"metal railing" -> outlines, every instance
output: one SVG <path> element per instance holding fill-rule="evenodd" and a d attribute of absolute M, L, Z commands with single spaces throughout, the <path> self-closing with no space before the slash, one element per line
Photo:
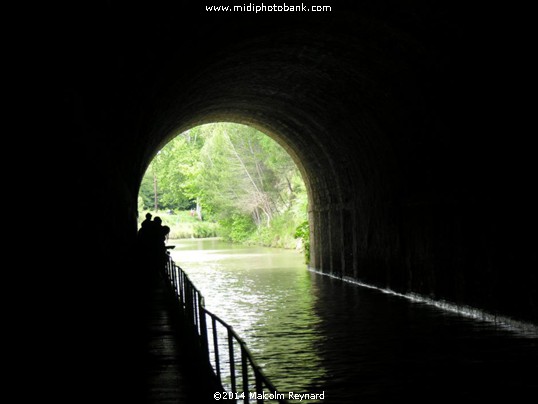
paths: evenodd
<path fill-rule="evenodd" d="M 226 398 L 242 401 L 246 404 L 254 402 L 258 404 L 269 402 L 284 404 L 288 403 L 283 393 L 279 393 L 256 362 L 245 343 L 233 329 L 223 320 L 205 308 L 203 296 L 186 274 L 170 257 L 166 266 L 166 273 L 175 298 L 198 340 L 202 354 L 207 360 L 222 386 L 229 389 L 226 393 Z M 211 344 L 208 342 L 211 335 Z M 219 329 L 224 331 L 219 333 Z M 227 354 L 222 352 L 227 350 Z"/>

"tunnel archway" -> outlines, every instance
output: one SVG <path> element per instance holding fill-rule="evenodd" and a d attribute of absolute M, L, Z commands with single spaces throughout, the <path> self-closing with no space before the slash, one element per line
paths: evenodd
<path fill-rule="evenodd" d="M 67 184 L 71 202 L 64 206 L 65 214 L 76 218 L 68 230 L 79 235 L 62 245 L 58 268 L 43 275 L 61 298 L 79 309 L 73 325 L 58 315 L 58 325 L 69 335 L 84 335 L 92 348 L 83 358 L 101 367 L 113 357 L 118 358 L 108 372 L 109 389 L 95 390 L 95 401 L 101 400 L 104 391 L 116 391 L 117 402 L 124 400 L 125 389 L 117 385 L 117 369 L 126 370 L 133 346 L 126 346 L 138 323 L 138 313 L 133 312 L 129 257 L 136 235 L 136 198 L 139 180 L 151 155 L 174 131 L 208 121 L 235 120 L 254 125 L 281 136 L 296 152 L 310 174 L 317 239 L 316 267 L 397 291 L 417 293 L 537 323 L 538 299 L 536 232 L 535 153 L 528 127 L 533 127 L 526 92 L 531 81 L 525 57 L 532 48 L 520 10 L 509 20 L 509 7 L 498 10 L 449 2 L 404 1 L 384 2 L 375 1 L 353 2 L 325 15 L 210 15 L 197 12 L 198 3 L 179 9 L 177 1 L 148 5 L 97 4 L 78 13 L 47 22 L 58 31 L 42 48 L 53 73 L 43 81 L 52 85 L 46 101 L 34 107 L 49 106 L 54 123 L 51 136 L 19 136 L 24 140 L 37 137 L 35 148 L 39 150 L 35 172 L 39 179 L 69 171 L 75 180 L 61 181 L 42 195 L 64 194 Z M 91 253 L 80 260 L 80 245 L 91 246 Z M 94 391 L 93 374 L 84 391 Z M 67 289 L 63 286 L 67 278 L 78 286 Z M 75 386 L 81 381 L 77 372 L 71 372 Z M 27 199 L 35 210 L 34 191 Z M 58 100 L 49 101 L 49 94 L 61 94 Z M 45 248 L 58 252 L 56 242 Z M 75 262 L 85 271 L 72 271 Z M 79 340 L 70 345 L 79 352 Z"/>
<path fill-rule="evenodd" d="M 425 9 L 415 14 L 336 14 L 328 19 L 291 19 L 275 28 L 270 19 L 251 20 L 239 18 L 240 23 L 219 37 L 201 35 L 194 41 L 185 43 L 172 20 L 136 27 L 133 47 L 127 47 L 117 56 L 116 76 L 109 74 L 110 65 L 91 53 L 80 56 L 91 73 L 72 93 L 75 101 L 68 104 L 77 127 L 85 128 L 92 144 L 83 174 L 94 189 L 100 189 L 98 178 L 105 177 L 106 191 L 95 191 L 103 201 L 116 194 L 110 220 L 118 223 L 116 232 L 99 237 L 104 256 L 115 256 L 110 244 L 122 245 L 126 252 L 135 233 L 137 184 L 152 152 L 165 143 L 174 132 L 206 122 L 229 120 L 257 126 L 290 146 L 310 174 L 314 231 L 312 265 L 321 271 L 398 291 L 415 293 L 530 319 L 536 311 L 536 283 L 525 262 L 537 260 L 523 228 L 534 199 L 530 194 L 520 198 L 526 209 L 515 209 L 516 221 L 503 214 L 495 223 L 490 219 L 513 204 L 510 193 L 526 192 L 527 158 L 510 165 L 499 165 L 497 156 L 522 154 L 518 143 L 507 144 L 498 133 L 499 124 L 484 131 L 483 124 L 495 106 L 482 96 L 490 93 L 486 77 L 478 74 L 481 64 L 465 36 L 467 24 L 452 14 Z M 508 192 L 499 195 L 498 178 L 511 178 Z M 214 20 L 200 25 L 202 32 L 212 32 Z M 102 95 L 112 90 L 115 95 L 103 103 Z M 104 40 L 104 49 L 114 53 L 116 48 Z"/>
<path fill-rule="evenodd" d="M 167 54 L 167 63 L 162 65 L 138 133 L 139 139 L 129 162 L 132 178 L 140 178 L 151 154 L 178 132 L 200 124 L 218 121 L 231 121 L 253 126 L 281 142 L 296 159 L 306 174 L 311 198 L 310 222 L 313 230 L 311 266 L 320 271 L 405 293 L 410 292 L 496 311 L 499 305 L 513 305 L 491 269 L 476 263 L 478 256 L 495 256 L 493 244 L 481 243 L 476 250 L 475 239 L 505 239 L 504 235 L 488 235 L 487 217 L 497 208 L 495 203 L 480 211 L 480 204 L 489 198 L 495 184 L 483 182 L 473 160 L 484 144 L 482 131 L 476 131 L 468 114 L 468 104 L 456 95 L 468 83 L 460 73 L 458 64 L 425 51 L 431 47 L 452 51 L 453 44 L 445 37 L 448 21 L 440 20 L 433 35 L 425 39 L 396 25 L 387 25 L 375 20 L 352 26 L 338 26 L 335 21 L 325 22 L 317 32 L 300 25 L 267 32 L 262 30 L 247 38 L 232 32 L 230 40 L 204 43 L 207 47 L 191 51 L 200 61 L 186 67 L 183 52 Z M 453 100 L 458 100 L 458 115 L 451 114 Z M 486 144 L 493 150 L 498 146 L 491 137 Z M 503 273 L 499 265 L 493 272 Z M 482 186 L 473 189 L 477 180 Z M 450 79 L 440 80 L 444 73 Z"/>
<path fill-rule="evenodd" d="M 161 110 L 150 131 L 149 143 L 141 158 L 141 167 L 145 166 L 154 152 L 176 134 L 190 127 L 217 121 L 229 121 L 253 126 L 279 142 L 294 157 L 305 177 L 310 197 L 310 221 L 312 232 L 312 267 L 338 276 L 359 277 L 359 267 L 362 280 L 387 286 L 390 278 L 391 287 L 405 289 L 405 275 L 397 265 L 396 251 L 389 252 L 387 246 L 397 244 L 398 234 L 392 234 L 387 241 L 382 235 L 393 233 L 396 200 L 399 184 L 396 158 L 389 143 L 386 132 L 392 129 L 397 101 L 388 94 L 392 92 L 383 80 L 393 67 L 387 60 L 385 65 L 371 56 L 358 66 L 353 60 L 366 52 L 364 46 L 350 36 L 341 33 L 331 36 L 293 30 L 261 36 L 224 49 L 186 82 L 175 74 L 173 63 L 165 70 L 175 77 L 173 86 L 168 82 L 165 90 L 167 103 L 166 110 Z M 364 258 L 366 249 L 372 252 Z"/>
<path fill-rule="evenodd" d="M 243 124 L 254 127 L 280 144 L 292 157 L 299 169 L 305 182 L 310 204 L 309 219 L 311 230 L 311 239 L 314 245 L 311 266 L 317 269 L 323 269 L 332 274 L 343 276 L 347 258 L 347 270 L 351 275 L 355 272 L 352 252 L 343 253 L 343 243 L 351 244 L 350 240 L 343 241 L 346 235 L 342 233 L 341 224 L 347 221 L 347 234 L 350 238 L 353 233 L 353 224 L 350 220 L 351 206 L 347 206 L 347 218 L 343 217 L 343 201 L 349 201 L 349 197 L 341 193 L 350 191 L 349 178 L 341 172 L 348 170 L 347 166 L 337 164 L 323 149 L 323 145 L 316 151 L 314 147 L 307 145 L 299 146 L 296 139 L 300 137 L 292 129 L 288 129 L 285 136 L 281 134 L 282 128 L 271 123 L 255 120 L 249 117 L 234 115 L 225 115 L 219 114 L 219 121 L 225 121 Z M 165 143 L 177 134 L 189 128 L 188 126 L 172 130 L 164 139 Z M 214 118 L 197 120 L 197 125 L 216 122 Z M 327 233 L 332 230 L 332 234 Z"/>

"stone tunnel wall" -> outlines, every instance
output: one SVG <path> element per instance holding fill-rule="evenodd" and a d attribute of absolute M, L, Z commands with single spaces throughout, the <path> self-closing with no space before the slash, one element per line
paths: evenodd
<path fill-rule="evenodd" d="M 146 346 L 141 328 L 147 286 L 133 259 L 139 181 L 153 154 L 177 132 L 204 122 L 228 120 L 251 124 L 283 142 L 300 165 L 310 191 L 314 268 L 402 292 L 412 292 L 538 323 L 536 180 L 536 156 L 532 139 L 535 113 L 528 96 L 531 81 L 527 58 L 534 48 L 523 14 L 510 16 L 510 5 L 503 4 L 502 11 L 449 1 L 351 1 L 353 8 L 321 15 L 208 15 L 199 11 L 200 2 L 167 1 L 148 3 L 95 2 L 81 10 L 74 4 L 57 12 L 57 18 L 43 18 L 46 28 L 30 37 L 40 48 L 20 48 L 31 57 L 28 74 L 49 85 L 46 92 L 36 88 L 23 95 L 33 102 L 25 110 L 29 115 L 44 110 L 52 122 L 46 133 L 22 120 L 7 136 L 24 144 L 4 150 L 5 156 L 13 150 L 35 167 L 19 183 L 32 191 L 15 197 L 28 200 L 32 213 L 39 204 L 47 216 L 39 215 L 43 230 L 58 229 L 62 237 L 43 237 L 39 259 L 48 264 L 24 271 L 39 290 L 39 303 L 31 307 L 42 323 L 32 323 L 33 344 L 52 353 L 47 372 L 54 375 L 54 399 L 70 402 L 83 391 L 89 402 L 139 402 Z M 29 144 L 37 154 L 27 159 Z M 337 8 L 344 2 L 330 1 Z"/>
<path fill-rule="evenodd" d="M 468 86 L 475 92 L 477 83 L 467 79 L 470 68 L 445 56 L 464 42 L 460 37 L 444 38 L 447 21 L 440 21 L 427 40 L 358 17 L 356 26 L 342 29 L 331 24 L 321 33 L 290 28 L 253 37 L 222 49 L 186 82 L 184 78 L 177 78 L 172 90 L 167 89 L 169 104 L 152 133 L 156 139 L 165 139 L 180 129 L 204 122 L 230 120 L 253 125 L 277 138 L 292 152 L 305 175 L 311 199 L 312 267 L 337 276 L 345 276 L 400 292 L 413 293 L 527 319 L 535 317 L 535 289 L 522 290 L 535 283 L 535 276 L 526 270 L 513 268 L 515 262 L 533 258 L 530 250 L 515 258 L 514 248 L 526 244 L 526 234 L 515 222 L 504 228 L 495 218 L 505 206 L 493 177 L 499 171 L 498 162 L 491 157 L 502 153 L 507 146 L 493 133 L 475 125 L 482 110 L 461 96 Z M 520 272 L 522 283 L 504 279 L 515 271 Z M 506 176 L 513 168 L 504 166 Z M 511 255 L 511 261 L 502 258 L 507 253 Z"/>
<path fill-rule="evenodd" d="M 535 197 L 531 192 L 533 159 L 508 88 L 490 85 L 499 73 L 499 64 L 492 70 L 490 57 L 506 51 L 487 44 L 454 6 L 402 2 L 393 10 L 365 2 L 363 10 L 312 17 L 287 16 L 276 24 L 272 16 L 193 19 L 191 31 L 179 29 L 174 14 L 159 10 L 153 18 L 142 12 L 127 15 L 123 9 L 96 15 L 101 24 L 98 33 L 92 24 L 76 27 L 77 39 L 62 67 L 66 95 L 66 143 L 79 152 L 67 165 L 80 177 L 73 190 L 88 215 L 79 225 L 88 242 L 96 244 L 94 262 L 100 269 L 84 281 L 104 292 L 102 301 L 120 305 L 125 262 L 118 256 L 131 252 L 136 228 L 136 200 L 140 178 L 155 152 L 175 134 L 196 124 L 224 120 L 250 124 L 278 139 L 292 153 L 305 176 L 311 199 L 312 266 L 322 271 L 402 292 L 412 292 L 534 322 L 538 317 L 535 234 L 527 230 L 536 228 Z"/>

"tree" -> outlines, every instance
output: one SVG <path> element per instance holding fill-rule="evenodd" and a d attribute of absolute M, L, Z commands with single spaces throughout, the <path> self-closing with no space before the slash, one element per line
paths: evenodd
<path fill-rule="evenodd" d="M 198 155 L 200 146 L 197 142 L 197 138 L 187 133 L 177 137 L 170 142 L 157 153 L 148 170 L 152 172 L 153 178 L 155 200 L 158 199 L 158 209 L 176 209 L 183 210 L 193 207 L 193 199 L 190 189 L 192 178 L 196 176 L 196 168 L 199 159 Z"/>
<path fill-rule="evenodd" d="M 151 207 L 152 196 L 157 199 L 159 209 L 196 209 L 201 215 L 201 208 L 220 223 L 225 232 L 236 241 L 256 233 L 271 234 L 266 229 L 271 229 L 279 221 L 280 230 L 290 233 L 289 237 L 294 238 L 295 228 L 289 230 L 289 226 L 298 225 L 307 219 L 306 210 L 307 200 L 305 187 L 298 169 L 288 153 L 274 141 L 254 128 L 243 125 L 228 123 L 215 123 L 196 127 L 181 134 L 160 150 L 152 162 L 142 182 L 140 194 L 146 207 Z"/>
<path fill-rule="evenodd" d="M 203 126 L 202 133 L 205 141 L 200 153 L 201 169 L 196 178 L 197 188 L 203 196 L 206 205 L 210 205 L 213 210 L 221 220 L 238 215 L 249 215 L 257 226 L 270 226 L 273 218 L 277 215 L 295 208 L 295 201 L 304 202 L 302 207 L 304 212 L 301 216 L 306 216 L 306 197 L 301 198 L 302 193 L 306 196 L 304 184 L 295 163 L 282 147 L 262 133 L 250 127 L 234 124 L 222 123 Z"/>

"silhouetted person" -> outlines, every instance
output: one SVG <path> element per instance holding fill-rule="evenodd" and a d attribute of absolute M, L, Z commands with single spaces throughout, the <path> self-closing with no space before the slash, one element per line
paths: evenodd
<path fill-rule="evenodd" d="M 158 227 L 162 227 L 162 220 L 159 216 L 155 216 L 153 219 L 154 226 Z"/>
<path fill-rule="evenodd" d="M 148 212 L 145 216 L 145 220 L 141 223 L 141 227 L 143 228 L 146 227 L 151 224 L 152 214 Z"/>
<path fill-rule="evenodd" d="M 162 226 L 162 232 L 161 232 L 163 239 L 163 243 L 166 243 L 168 236 L 170 232 L 170 227 L 168 226 Z"/>
<path fill-rule="evenodd" d="M 169 257 L 166 250 L 165 241 L 171 229 L 167 226 L 163 226 L 161 218 L 157 216 L 151 220 L 151 214 L 147 213 L 145 219 L 142 223 L 138 233 L 138 245 L 143 265 L 148 268 L 155 269 L 160 272 L 163 270 Z"/>
<path fill-rule="evenodd" d="M 151 232 L 150 228 L 152 227 L 153 223 L 151 220 L 152 218 L 152 214 L 148 212 L 145 216 L 145 220 L 141 223 L 141 228 L 139 229 L 137 237 L 138 237 L 138 243 L 140 248 L 144 248 L 146 245 L 148 241 L 151 236 Z"/>

